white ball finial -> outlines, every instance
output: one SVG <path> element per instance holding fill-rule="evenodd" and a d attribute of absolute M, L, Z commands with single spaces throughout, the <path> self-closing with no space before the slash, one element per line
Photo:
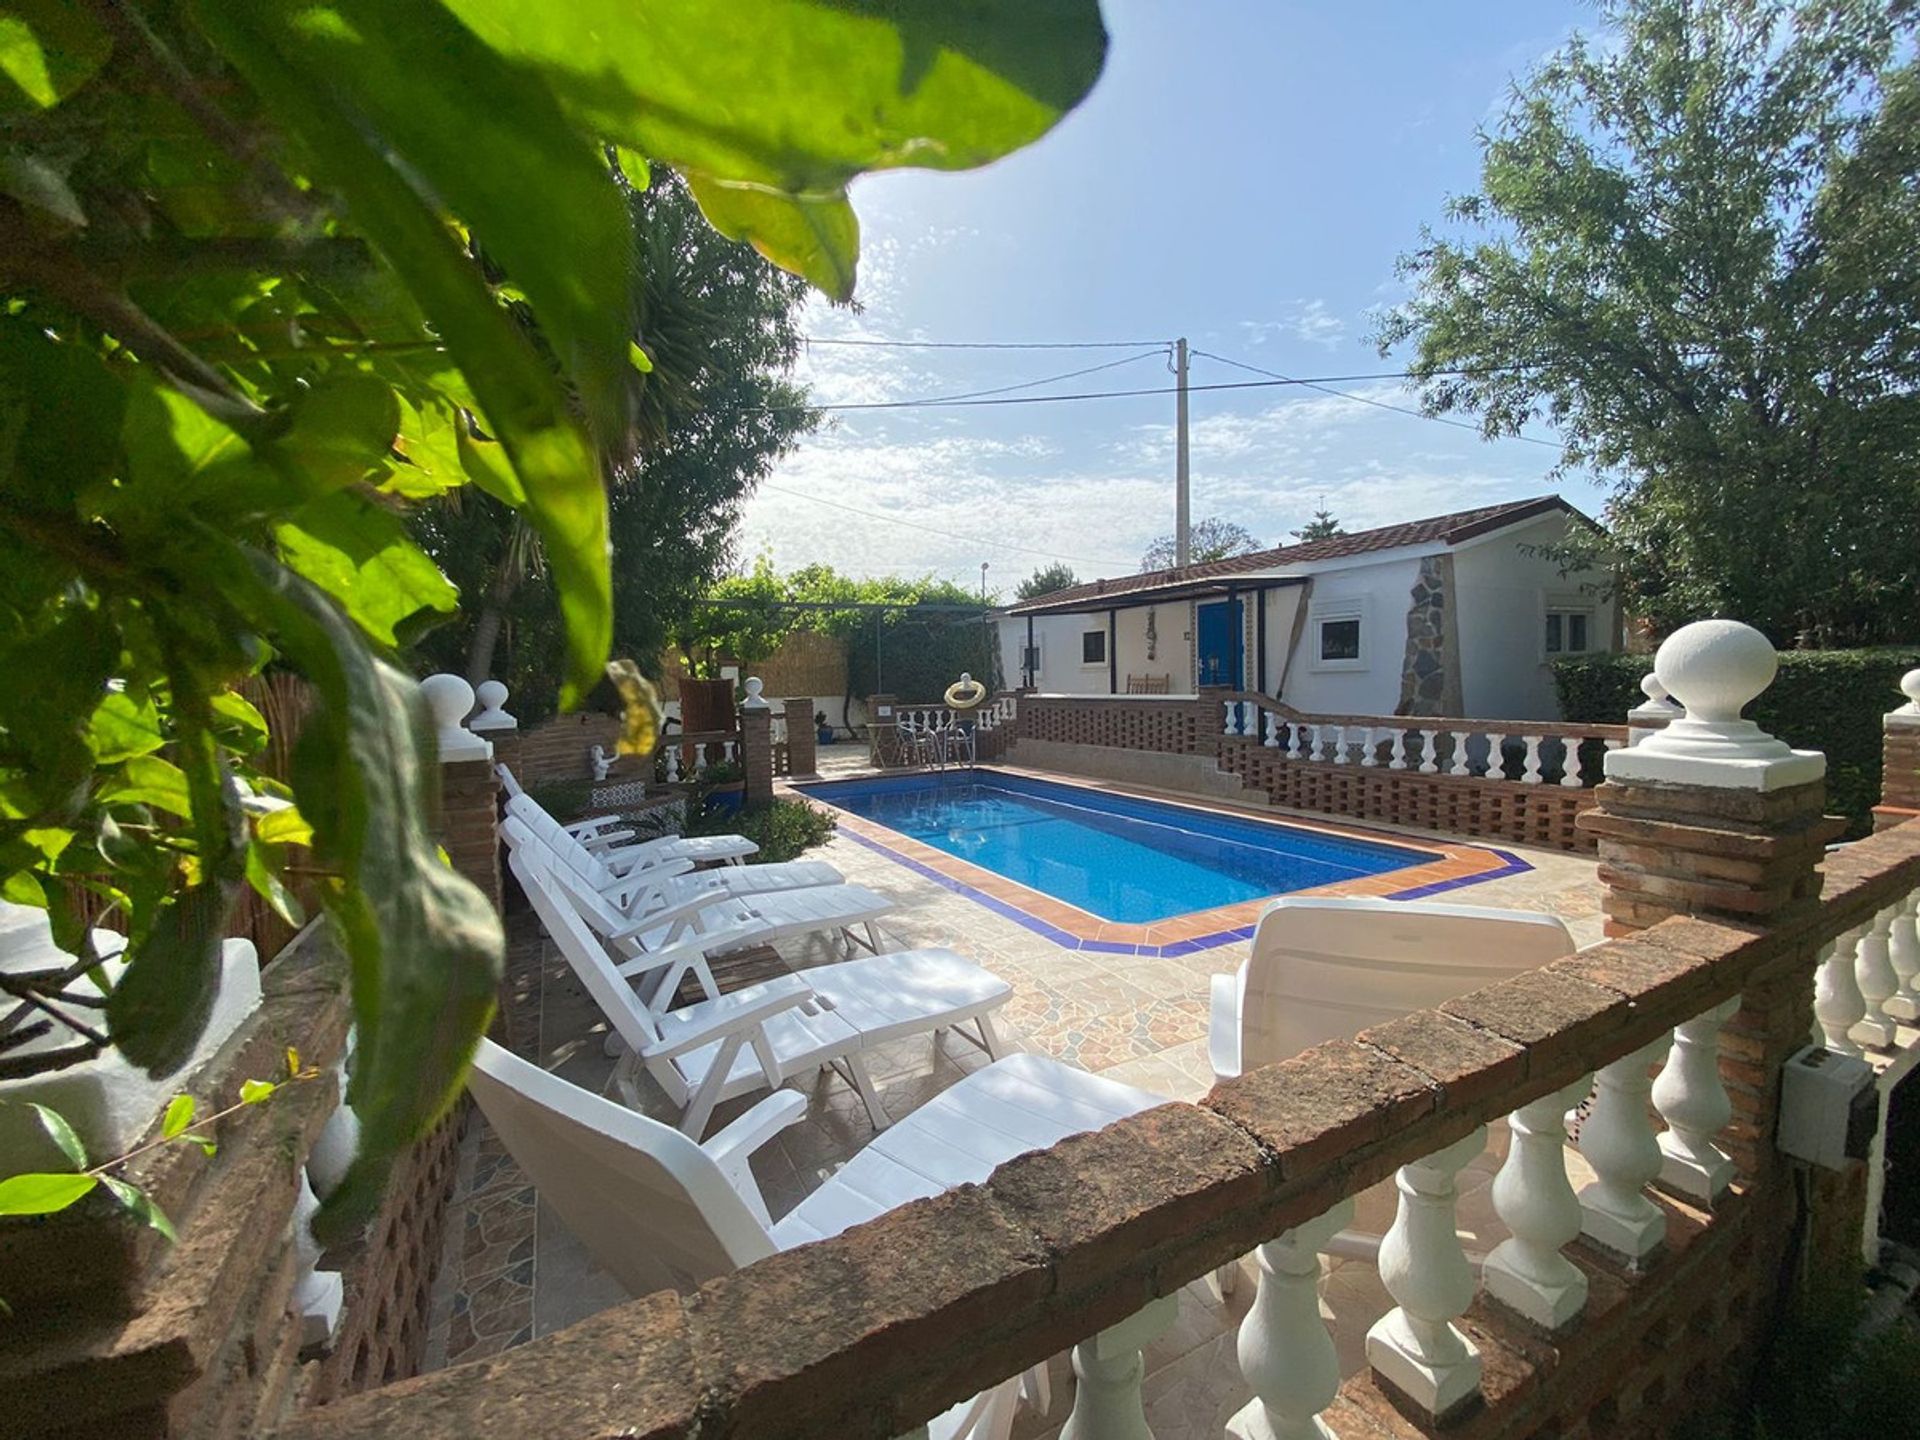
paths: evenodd
<path fill-rule="evenodd" d="M 1762 633 L 1738 621 L 1715 619 L 1682 626 L 1661 645 L 1655 657 L 1655 679 L 1686 709 L 1684 714 L 1636 745 L 1609 753 L 1605 761 L 1607 778 L 1628 783 L 1667 783 L 1767 791 L 1820 779 L 1825 774 L 1825 757 L 1818 752 L 1795 750 L 1742 717 L 1742 710 L 1766 689 L 1778 671 L 1778 655 Z"/>
<path fill-rule="evenodd" d="M 1649 704 L 1664 706 L 1672 706 L 1668 690 L 1655 672 L 1650 670 L 1644 675 L 1639 683 L 1639 687 Z"/>
<path fill-rule="evenodd" d="M 1920 716 L 1920 667 L 1905 673 L 1901 678 L 1900 689 L 1907 698 L 1907 704 L 1895 712 L 1909 715 Z"/>
<path fill-rule="evenodd" d="M 1719 619 L 1696 622 L 1682 627 L 1661 644 L 1655 658 L 1655 674 L 1670 694 L 1684 706 L 1690 719 L 1718 723 L 1737 722 L 1746 705 L 1764 691 L 1778 673 L 1778 654 L 1760 631 L 1738 621 Z"/>
<path fill-rule="evenodd" d="M 427 677 L 420 684 L 433 718 L 441 761 L 486 758 L 491 755 L 491 745 L 465 729 L 463 722 L 474 706 L 475 691 L 462 677 L 444 673 Z"/>
<path fill-rule="evenodd" d="M 741 704 L 741 710 L 763 710 L 770 709 L 770 703 L 763 698 L 764 681 L 758 677 L 749 677 L 744 683 L 746 697 Z"/>
<path fill-rule="evenodd" d="M 517 719 L 503 709 L 509 690 L 501 681 L 489 679 L 477 686 L 474 691 L 479 708 L 467 727 L 477 733 L 517 729 Z"/>

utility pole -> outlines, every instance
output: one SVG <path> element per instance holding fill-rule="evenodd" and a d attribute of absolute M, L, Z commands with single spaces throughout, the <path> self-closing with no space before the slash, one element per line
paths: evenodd
<path fill-rule="evenodd" d="M 1176 342 L 1175 370 L 1177 379 L 1176 504 L 1175 559 L 1176 566 L 1185 567 L 1190 560 L 1189 408 L 1188 393 L 1188 341 L 1182 336 Z"/>

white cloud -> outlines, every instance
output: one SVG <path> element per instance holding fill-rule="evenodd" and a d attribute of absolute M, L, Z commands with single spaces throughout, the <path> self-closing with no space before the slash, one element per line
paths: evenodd
<path fill-rule="evenodd" d="M 1289 337 L 1299 341 L 1334 348 L 1348 334 L 1346 321 L 1333 313 L 1324 299 L 1295 300 L 1280 318 L 1263 321 L 1240 321 L 1239 327 L 1249 345 L 1256 347 L 1264 346 L 1271 340 Z"/>

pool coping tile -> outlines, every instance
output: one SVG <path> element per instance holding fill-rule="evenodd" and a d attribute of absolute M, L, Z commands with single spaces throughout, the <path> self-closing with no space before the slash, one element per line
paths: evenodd
<path fill-rule="evenodd" d="M 1278 896 L 1268 896 L 1140 924 L 1110 921 L 954 856 L 834 804 L 813 791 L 821 781 L 782 786 L 833 812 L 841 835 L 980 905 L 1067 950 L 1171 959 L 1251 938 L 1261 914 Z M 1128 797 L 1168 806 L 1425 852 L 1439 852 L 1439 858 L 1392 872 L 1288 892 L 1299 897 L 1372 896 L 1401 901 L 1423 899 L 1533 870 L 1533 865 L 1510 851 L 1443 838 L 1412 837 L 1292 815 L 1276 816 L 1151 794 Z M 1030 771 L 981 766 L 981 770 L 1042 781 L 1095 794 L 1129 792 Z"/>

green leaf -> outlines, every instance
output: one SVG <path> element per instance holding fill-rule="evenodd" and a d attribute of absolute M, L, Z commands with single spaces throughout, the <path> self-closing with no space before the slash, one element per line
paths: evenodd
<path fill-rule="evenodd" d="M 243 1082 L 240 1091 L 241 1103 L 250 1105 L 260 1103 L 270 1098 L 279 1088 L 276 1083 L 255 1079 L 249 1079 Z"/>
<path fill-rule="evenodd" d="M 103 699 L 90 718 L 86 740 L 97 764 L 108 765 L 151 753 L 161 747 L 168 738 L 162 727 L 158 710 L 151 697 L 144 694 L 137 697 L 124 692 L 111 692 Z"/>
<path fill-rule="evenodd" d="M 40 1103 L 28 1102 L 43 1129 L 77 1170 L 85 1170 L 90 1164 L 83 1143 L 66 1119 L 56 1111 Z"/>
<path fill-rule="evenodd" d="M 163 1115 L 162 1138 L 171 1139 L 183 1134 L 192 1122 L 196 1107 L 193 1097 L 183 1093 L 172 1098 Z"/>
<path fill-rule="evenodd" d="M 400 520 L 361 494 L 338 492 L 301 506 L 273 532 L 286 564 L 339 600 L 350 616 L 381 643 L 390 646 L 399 643 L 399 631 L 420 612 L 450 613 L 457 607 L 458 594 L 430 558 L 412 541 Z"/>
<path fill-rule="evenodd" d="M 651 182 L 651 170 L 646 158 L 627 146 L 615 146 L 614 151 L 616 164 L 630 185 L 636 190 L 645 190 Z"/>
<path fill-rule="evenodd" d="M 487 896 L 440 861 L 427 819 L 435 812 L 439 765 L 432 724 L 416 682 L 369 655 L 358 633 L 313 586 L 260 555 L 245 554 L 245 568 L 221 573 L 227 586 L 272 620 L 276 642 L 319 690 L 323 703 L 307 720 L 293 757 L 295 791 L 314 828 L 314 854 L 343 877 L 324 896 L 351 963 L 357 1042 L 349 1098 L 362 1122 L 361 1149 L 340 1187 L 329 1196 L 315 1224 L 323 1243 L 350 1231 L 376 1208 L 392 1161 L 430 1128 L 458 1094 L 466 1062 L 492 1014 L 505 946 L 499 918 Z"/>
<path fill-rule="evenodd" d="M 255 822 L 255 835 L 261 842 L 274 845 L 311 845 L 313 836 L 312 826 L 296 805 L 289 805 L 260 815 Z"/>
<path fill-rule="evenodd" d="M 27 1173 L 0 1181 L 0 1215 L 20 1216 L 54 1213 L 67 1208 L 92 1191 L 97 1183 L 96 1177 L 90 1175 Z"/>
<path fill-rule="evenodd" d="M 112 49 L 111 41 L 104 30 L 81 7 L 58 0 L 9 0 L 6 11 L 0 11 L 0 113 L 31 108 L 48 109 L 78 89 L 97 71 Z"/>
<path fill-rule="evenodd" d="M 305 923 L 305 913 L 297 898 L 286 888 L 269 856 L 269 848 L 256 841 L 249 845 L 246 860 L 245 878 L 252 889 L 262 897 L 276 914 L 288 924 L 297 928 Z"/>
<path fill-rule="evenodd" d="M 62 227 L 77 229 L 86 225 L 87 218 L 64 174 L 39 156 L 16 153 L 0 153 L 0 194 L 7 195 Z"/>
<path fill-rule="evenodd" d="M 101 1182 L 128 1211 L 143 1224 L 155 1230 L 170 1242 L 178 1243 L 177 1233 L 168 1218 L 146 1193 L 130 1183 L 109 1177 L 101 1177 Z"/>
<path fill-rule="evenodd" d="M 597 462 L 548 369 L 486 289 L 478 273 L 389 151 L 368 141 L 365 118 L 330 87 L 351 80 L 358 95 L 381 86 L 380 112 L 416 141 L 412 119 L 392 112 L 421 103 L 404 68 L 396 81 L 385 59 L 366 74 L 347 74 L 388 32 L 388 7 L 355 5 L 353 13 L 365 41 L 353 42 L 341 11 L 291 5 L 231 6 L 201 0 L 194 6 L 202 28 L 245 77 L 278 121 L 303 142 L 322 178 L 344 195 L 360 228 L 380 247 L 432 323 L 470 385 L 489 428 L 506 450 L 525 494 L 530 518 L 542 536 L 568 633 L 568 661 L 561 702 L 570 708 L 596 683 L 612 640 L 606 499 Z M 543 244 L 559 240 L 530 189 L 538 177 L 493 155 L 486 166 L 472 165 L 477 133 L 459 136 L 465 170 L 492 169 L 507 182 L 520 227 L 530 226 Z M 622 303 L 596 321 L 618 331 L 610 356 L 625 385 L 626 306 Z M 521 158 L 551 139 L 548 117 L 530 116 L 537 135 L 510 147 Z M 525 76 L 514 77 L 500 112 L 522 117 L 525 99 Z M 470 71 L 460 78 L 484 112 L 493 98 Z M 422 0 L 410 0 L 395 25 L 423 25 Z M 596 180 L 615 203 L 619 192 L 597 164 Z M 553 314 L 556 339 L 565 337 L 566 306 Z M 600 233 L 591 211 L 582 221 L 582 234 Z M 592 259 L 597 270 L 627 269 L 608 265 L 604 249 Z M 428 93 L 444 99 L 438 70 Z M 598 298 L 601 292 L 583 279 L 581 294 Z"/>
<path fill-rule="evenodd" d="M 171 762 L 156 755 L 141 755 L 127 761 L 118 776 L 102 782 L 96 797 L 104 804 L 146 804 L 181 818 L 191 817 L 192 808 L 187 779 L 183 771 Z"/>
<path fill-rule="evenodd" d="M 477 487 L 506 504 L 519 508 L 528 505 L 528 496 L 519 478 L 514 472 L 506 449 L 497 442 L 470 434 L 463 424 L 456 436 L 457 453 L 465 474 Z"/>
<path fill-rule="evenodd" d="M 194 887 L 165 901 L 144 939 L 130 947 L 128 964 L 107 1000 L 106 1015 L 114 1045 L 131 1061 L 155 1077 L 172 1073 L 189 1059 L 218 998 L 221 978 L 221 942 L 235 889 L 225 882 L 209 882 Z"/>
<path fill-rule="evenodd" d="M 390 384 L 368 373 L 346 373 L 327 376 L 305 393 L 293 407 L 290 425 L 268 448 L 274 456 L 292 461 L 306 477 L 326 488 L 337 489 L 364 481 L 383 480 L 401 421 L 400 402 Z"/>
<path fill-rule="evenodd" d="M 794 197 L 761 187 L 735 184 L 694 175 L 688 177 L 688 186 L 709 222 L 726 237 L 746 241 L 773 263 L 801 276 L 838 301 L 850 300 L 854 291 L 859 238 L 858 220 L 844 193 L 815 197 Z"/>
<path fill-rule="evenodd" d="M 654 369 L 653 361 L 644 349 L 636 342 L 630 342 L 628 347 L 629 361 L 637 372 L 643 374 L 651 374 Z"/>
<path fill-rule="evenodd" d="M 232 691 L 222 691 L 211 696 L 210 706 L 215 718 L 215 733 L 223 746 L 245 755 L 257 754 L 265 748 L 271 737 L 266 719 L 256 707 L 242 695 Z"/>

